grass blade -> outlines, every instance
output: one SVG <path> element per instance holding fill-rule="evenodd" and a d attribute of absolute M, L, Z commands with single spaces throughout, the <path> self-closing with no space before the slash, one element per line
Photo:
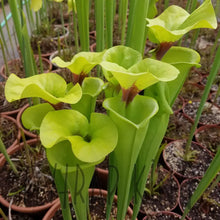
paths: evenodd
<path fill-rule="evenodd" d="M 220 47 L 218 47 L 212 67 L 210 73 L 208 77 L 207 84 L 206 84 L 204 92 L 202 96 L 198 110 L 196 116 L 195 121 L 191 129 L 189 137 L 187 141 L 185 153 L 185 156 L 183 157 L 187 158 L 188 154 L 189 154 L 190 150 L 191 143 L 196 129 L 199 122 L 200 117 L 202 113 L 204 105 L 206 101 L 212 85 L 214 81 L 217 74 L 218 74 L 218 70 L 220 69 L 220 61 L 219 63 L 220 57 Z"/>
<path fill-rule="evenodd" d="M 220 170 L 220 162 L 219 164 L 220 158 L 220 151 L 219 149 L 216 155 L 206 172 L 204 176 L 200 182 L 197 188 L 190 199 L 185 209 L 182 217 L 181 220 L 185 219 L 186 215 L 188 214 L 190 210 L 201 196 L 203 193 L 207 188 Z"/>
<path fill-rule="evenodd" d="M 7 155 L 7 151 L 4 144 L 1 139 L 0 137 L 0 152 L 2 152 L 6 160 L 10 165 L 15 174 L 18 174 L 18 172 L 16 168 L 10 158 L 8 154 Z"/>
<path fill-rule="evenodd" d="M 209 59 L 209 63 L 211 63 L 211 61 L 215 52 L 216 52 L 216 49 L 218 46 L 219 45 L 218 40 L 220 37 L 220 29 L 219 29 L 217 34 L 215 38 L 215 41 L 211 49 L 210 58 Z"/>

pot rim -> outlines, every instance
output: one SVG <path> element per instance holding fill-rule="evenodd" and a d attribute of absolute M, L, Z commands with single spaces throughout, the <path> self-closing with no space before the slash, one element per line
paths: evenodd
<path fill-rule="evenodd" d="M 21 120 L 21 117 L 25 109 L 29 107 L 29 104 L 27 104 L 23 106 L 19 111 L 16 118 L 17 123 L 20 129 L 22 129 L 22 130 L 26 136 L 27 135 L 29 137 L 34 138 L 38 138 L 38 135 L 32 133 L 23 127 Z"/>
<path fill-rule="evenodd" d="M 154 215 L 161 214 L 159 213 L 164 214 L 173 215 L 181 218 L 182 217 L 178 214 L 174 212 L 168 211 L 159 211 L 157 212 L 153 212 L 150 214 Z M 147 220 L 148 215 L 147 217 L 146 215 L 143 219 L 143 220 Z"/>
<path fill-rule="evenodd" d="M 42 220 L 51 220 L 51 219 L 54 215 L 56 213 L 57 209 L 59 209 L 61 206 L 59 198 L 58 198 L 51 208 L 49 209 L 45 215 Z M 108 193 L 106 190 L 94 188 L 91 188 L 87 191 L 89 191 L 89 196 L 98 195 L 104 195 L 102 196 L 106 197 Z M 133 212 L 131 208 L 129 207 L 128 206 L 127 214 L 130 216 L 132 216 Z M 114 201 L 117 202 L 117 197 L 118 196 L 114 195 Z M 69 193 L 69 200 L 71 203 L 71 196 Z"/>

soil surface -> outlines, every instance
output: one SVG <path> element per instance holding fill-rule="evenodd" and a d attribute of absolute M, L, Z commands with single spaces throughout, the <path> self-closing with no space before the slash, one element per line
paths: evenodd
<path fill-rule="evenodd" d="M 50 38 L 43 38 L 35 36 L 32 36 L 30 40 L 31 42 L 31 46 L 33 50 L 33 53 L 36 55 L 40 54 L 38 52 L 38 44 L 40 45 L 41 55 L 46 54 L 51 53 L 57 50 L 58 49 L 57 42 L 54 41 Z"/>
<path fill-rule="evenodd" d="M 25 75 L 24 71 L 24 67 L 23 64 L 22 64 L 20 59 L 14 59 L 16 60 L 12 60 L 8 62 L 8 68 L 9 74 L 12 73 L 13 73 L 20 77 L 24 77 Z M 8 77 L 10 75 L 7 75 L 6 70 L 4 67 L 3 74 L 4 74 Z"/>
<path fill-rule="evenodd" d="M 59 57 L 66 62 L 70 62 L 76 53 L 76 48 L 74 47 L 69 47 L 65 49 L 58 50 L 51 55 L 49 59 L 50 59 L 51 62 L 52 60 L 53 59 L 58 56 Z M 53 64 L 53 65 L 59 67 L 55 64 Z"/>
<path fill-rule="evenodd" d="M 100 196 L 90 196 L 89 199 L 89 206 L 91 218 L 91 220 L 106 220 L 106 198 L 104 198 Z M 116 206 L 118 205 L 114 202 L 113 203 L 110 219 L 112 220 L 116 220 L 117 210 Z M 55 215 L 53 218 L 53 220 L 63 220 L 62 214 L 60 209 Z M 72 219 L 75 220 L 76 220 L 75 212 L 74 211 L 72 205 L 71 208 Z M 129 216 L 126 216 L 125 220 L 129 220 L 130 219 Z"/>
<path fill-rule="evenodd" d="M 1 116 L 0 114 L 0 137 L 2 140 L 6 148 L 10 147 L 18 137 L 18 128 L 16 124 L 13 121 Z"/>
<path fill-rule="evenodd" d="M 103 106 L 103 100 L 100 99 L 96 101 L 96 105 L 95 112 L 100 113 L 106 114 L 106 110 Z"/>
<path fill-rule="evenodd" d="M 192 69 L 189 73 L 187 79 L 186 78 L 187 83 L 199 83 L 200 82 L 202 77 L 200 73 L 195 69 L 197 68 L 192 68 Z"/>
<path fill-rule="evenodd" d="M 33 216 L 23 213 L 11 213 L 11 220 L 38 220 L 42 218 L 40 216 L 36 217 L 38 216 Z"/>
<path fill-rule="evenodd" d="M 183 99 L 179 97 L 177 97 L 172 107 L 172 110 L 175 112 L 177 112 L 181 110 L 183 105 Z"/>
<path fill-rule="evenodd" d="M 63 18 L 64 24 L 71 22 L 72 22 L 72 12 L 68 13 L 68 5 L 66 4 L 67 3 L 63 4 L 63 7 L 61 11 L 60 3 L 58 2 L 51 2 L 49 3 L 48 12 L 48 17 L 51 23 L 54 24 L 58 25 L 62 25 L 62 20 Z"/>
<path fill-rule="evenodd" d="M 220 107 L 220 95 L 217 96 L 217 93 L 213 92 L 215 93 L 211 93 L 210 98 L 210 100 L 211 102 L 219 107 Z"/>
<path fill-rule="evenodd" d="M 211 87 L 211 91 L 216 92 L 217 92 L 220 85 L 220 76 L 218 75 L 217 75 Z M 206 76 L 202 78 L 201 83 L 204 87 L 205 86 L 207 82 L 207 76 Z"/>
<path fill-rule="evenodd" d="M 146 220 L 180 220 L 181 218 L 182 217 L 174 213 L 168 212 L 170 213 L 166 213 L 160 212 L 158 213 L 157 213 L 150 215 L 152 214 L 147 215 L 147 216 Z"/>
<path fill-rule="evenodd" d="M 195 135 L 197 141 L 204 146 L 209 150 L 214 153 L 218 152 L 217 151 L 220 147 L 220 126 L 216 126 L 212 127 L 203 127 L 204 129 L 200 128 L 202 129 Z"/>
<path fill-rule="evenodd" d="M 65 68 L 59 68 L 52 71 L 52 72 L 56 73 L 63 77 L 67 83 L 73 82 L 73 75 L 69 69 Z"/>
<path fill-rule="evenodd" d="M 12 60 L 9 64 L 8 62 L 9 73 L 13 73 L 17 75 L 17 76 L 21 78 L 25 78 L 25 70 L 23 65 L 20 59 L 16 59 L 18 60 Z M 43 72 L 47 72 L 48 72 L 49 68 L 49 62 L 48 64 L 49 60 L 48 62 L 44 60 L 42 60 L 42 66 Z M 39 58 L 35 58 L 35 62 L 37 67 L 38 73 L 41 73 L 42 72 L 41 69 L 40 62 Z M 6 76 L 7 74 L 5 72 L 5 67 L 3 71 Z"/>
<path fill-rule="evenodd" d="M 189 136 L 191 127 L 192 127 L 192 122 L 188 119 L 181 113 L 177 113 L 170 116 L 169 122 L 166 134 L 165 133 L 165 138 L 167 139 L 176 140 L 181 139 L 185 139 Z"/>
<path fill-rule="evenodd" d="M 204 125 L 209 124 L 219 124 L 220 122 L 220 109 L 212 104 L 208 102 L 206 102 L 201 116 L 199 122 Z M 193 120 L 195 119 L 197 111 L 199 107 L 200 103 L 199 101 L 190 101 L 184 105 L 183 108 L 183 112 Z"/>
<path fill-rule="evenodd" d="M 142 202 L 140 210 L 143 212 L 147 214 L 152 212 L 161 211 L 168 211 L 173 209 L 177 203 L 179 191 L 179 186 L 177 180 L 167 171 L 162 168 L 161 167 L 157 173 L 158 177 L 156 183 L 153 187 L 157 187 L 161 182 L 162 181 L 166 181 L 151 195 L 145 191 L 142 200 Z M 149 187 L 149 181 L 148 179 L 146 186 L 148 189 Z"/>
<path fill-rule="evenodd" d="M 186 83 L 182 89 L 180 93 L 180 96 L 186 100 L 197 100 L 201 98 L 203 93 L 203 88 L 200 87 L 194 84 Z"/>
<path fill-rule="evenodd" d="M 105 160 L 100 163 L 101 164 L 96 165 L 96 167 L 103 169 L 108 170 L 109 164 L 109 157 L 108 156 L 104 159 Z"/>
<path fill-rule="evenodd" d="M 31 161 L 31 165 L 29 165 L 24 149 L 14 154 L 11 158 L 15 165 L 18 170 L 19 174 L 16 176 L 7 163 L 1 168 L 0 173 L 0 195 L 4 198 L 10 203 L 11 200 L 13 200 L 13 204 L 18 206 L 25 207 L 33 207 L 43 205 L 49 202 L 51 202 L 58 197 L 56 191 L 54 183 L 52 178 L 50 172 L 48 164 L 43 147 L 41 145 L 37 145 L 33 147 L 28 146 Z"/>
<path fill-rule="evenodd" d="M 188 215 L 192 220 L 199 220 L 197 219 L 206 220 L 216 220 L 220 219 L 220 189 L 219 185 L 212 190 L 208 196 L 208 198 L 203 197 L 197 201 L 197 202 L 191 210 Z M 198 179 L 192 179 L 182 184 L 181 188 L 180 199 L 180 203 L 183 208 L 183 211 L 185 208 L 187 203 L 198 185 L 199 181 Z"/>
<path fill-rule="evenodd" d="M 176 173 L 180 173 L 178 174 L 186 178 L 190 178 L 199 176 L 203 176 L 208 167 L 212 160 L 212 157 L 208 150 L 207 150 L 192 142 L 191 147 L 191 151 L 196 151 L 196 155 L 194 160 L 192 161 L 185 161 L 182 156 L 185 152 L 185 149 L 186 141 L 182 140 L 180 141 L 175 141 L 168 144 L 165 148 L 163 153 L 163 157 L 165 161 L 165 162 L 172 171 Z"/>

